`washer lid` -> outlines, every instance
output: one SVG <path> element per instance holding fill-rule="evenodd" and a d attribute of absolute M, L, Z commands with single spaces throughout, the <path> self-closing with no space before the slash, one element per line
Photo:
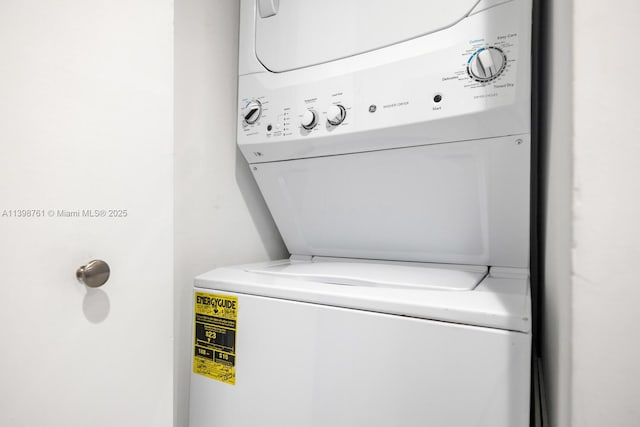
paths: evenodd
<path fill-rule="evenodd" d="M 313 262 L 290 263 L 246 268 L 245 271 L 324 283 L 352 286 L 367 286 L 450 291 L 462 291 L 471 290 L 476 287 L 488 273 L 488 268 L 484 266 L 451 266 L 434 264 L 412 263 L 385 263 L 350 260 L 349 262 L 315 257 Z"/>
<path fill-rule="evenodd" d="M 275 72 L 287 71 L 355 55 L 394 44 L 450 27 L 468 15 L 479 0 L 322 0 L 280 0 L 276 13 L 256 13 L 256 34 L 255 47 L 257 57 L 266 68 Z"/>
<path fill-rule="evenodd" d="M 417 280 L 418 276 L 403 268 L 405 263 L 383 264 L 392 267 L 388 270 L 378 268 L 379 261 L 319 259 L 291 257 L 294 259 L 267 262 L 258 264 L 219 268 L 199 276 L 194 281 L 197 289 L 208 289 L 215 293 L 219 292 L 250 295 L 323 305 L 329 307 L 345 308 L 469 325 L 495 328 L 529 333 L 531 329 L 531 306 L 528 273 L 525 269 L 500 269 L 493 267 L 473 289 L 467 290 L 424 287 L 417 283 L 436 283 L 425 280 Z M 320 273 L 335 276 L 329 270 L 336 268 L 344 273 L 352 273 L 362 280 L 362 267 L 374 272 L 382 272 L 384 277 L 391 277 L 391 268 L 404 278 L 414 277 L 412 281 L 402 280 L 403 286 L 370 284 L 377 280 L 361 285 L 324 282 L 297 275 L 319 272 L 309 264 L 320 265 Z M 456 274 L 449 276 L 445 270 L 460 268 L 462 273 L 480 274 L 481 268 L 475 272 L 473 267 L 442 265 L 436 268 L 439 272 L 426 272 L 426 276 L 433 278 L 446 277 L 452 281 L 445 280 L 436 284 L 465 282 Z M 348 262 L 361 265 L 352 271 L 342 264 Z M 277 272 L 288 272 L 293 274 L 281 274 Z M 408 282 L 417 286 L 406 286 Z"/>

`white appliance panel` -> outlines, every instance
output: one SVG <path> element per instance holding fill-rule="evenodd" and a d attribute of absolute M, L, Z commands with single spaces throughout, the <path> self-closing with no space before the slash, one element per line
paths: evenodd
<path fill-rule="evenodd" d="M 417 147 L 259 164 L 253 164 L 252 170 L 277 225 L 290 252 L 297 255 L 312 255 L 392 260 L 485 265 L 528 268 L 530 147 L 529 138 L 525 136 L 421 146 Z"/>
<path fill-rule="evenodd" d="M 262 18 L 261 13 L 256 14 L 255 54 L 266 68 L 275 72 L 280 72 L 309 66 L 377 49 L 449 27 L 464 18 L 478 2 L 478 0 L 396 0 L 392 2 L 385 0 L 280 0 L 277 12 L 272 8 L 270 16 Z"/>
<path fill-rule="evenodd" d="M 285 73 L 253 72 L 239 77 L 238 144 L 250 163 L 335 154 L 508 135 L 530 133 L 530 46 L 531 2 L 524 0 L 514 0 L 471 15 L 446 30 L 359 55 Z M 471 65 L 478 56 L 488 57 L 486 48 L 499 49 L 506 59 L 500 73 L 492 80 L 484 82 L 476 81 L 470 74 Z M 253 124 L 243 121 L 247 108 L 252 102 L 259 102 L 262 110 Z M 329 125 L 330 112 L 337 104 L 344 108 L 344 121 L 338 125 Z M 316 112 L 316 124 L 308 130 L 300 126 L 309 110 Z"/>
<path fill-rule="evenodd" d="M 529 422 L 529 392 L 530 334 L 461 325 L 241 294 L 235 294 L 238 298 L 238 326 L 236 338 L 236 385 L 232 386 L 193 373 L 191 383 L 190 423 L 192 427 L 222 425 L 230 427 L 283 426 L 386 427 L 390 426 L 421 427 L 426 425 L 456 427 L 526 427 Z"/>

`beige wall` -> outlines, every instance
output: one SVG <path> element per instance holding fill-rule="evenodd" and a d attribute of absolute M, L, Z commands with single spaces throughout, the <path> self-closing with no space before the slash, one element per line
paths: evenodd
<path fill-rule="evenodd" d="M 191 346 L 191 304 L 192 280 L 194 276 L 219 266 L 285 257 L 286 252 L 247 165 L 236 148 L 236 104 L 239 2 L 235 0 L 177 0 L 175 4 L 175 274 L 175 427 L 187 427 Z"/>

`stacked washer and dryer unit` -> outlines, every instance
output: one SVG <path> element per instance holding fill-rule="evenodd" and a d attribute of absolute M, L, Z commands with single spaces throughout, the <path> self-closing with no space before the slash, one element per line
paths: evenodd
<path fill-rule="evenodd" d="M 194 373 L 191 378 L 190 419 L 191 427 L 308 426 L 353 426 L 523 427 L 529 425 L 531 310 L 529 278 L 531 0 L 325 0 L 242 0 L 239 71 L 237 140 L 291 255 L 289 259 L 213 270 L 195 279 L 195 296 L 233 302 L 232 320 L 225 342 L 209 338 L 227 378 L 204 374 L 198 367 L 212 361 L 205 337 L 194 334 Z"/>

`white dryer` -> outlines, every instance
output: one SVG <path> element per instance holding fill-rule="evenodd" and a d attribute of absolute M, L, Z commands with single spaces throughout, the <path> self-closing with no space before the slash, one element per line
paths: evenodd
<path fill-rule="evenodd" d="M 290 259 L 214 270 L 195 279 L 193 362 L 190 402 L 190 426 L 355 426 L 524 427 L 529 425 L 531 306 L 529 283 L 530 135 L 530 65 L 531 0 L 324 0 L 241 0 L 238 141 L 291 255 Z"/>

